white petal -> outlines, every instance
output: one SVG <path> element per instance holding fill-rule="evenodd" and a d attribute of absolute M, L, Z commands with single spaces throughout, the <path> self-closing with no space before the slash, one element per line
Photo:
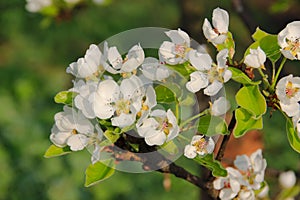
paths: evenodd
<path fill-rule="evenodd" d="M 184 151 L 184 156 L 186 156 L 186 157 L 191 159 L 195 158 L 197 154 L 196 152 L 196 148 L 194 146 L 190 145 L 186 145 Z"/>
<path fill-rule="evenodd" d="M 198 92 L 201 89 L 207 87 L 209 82 L 208 81 L 207 77 L 204 73 L 197 71 L 190 74 L 190 81 L 186 83 L 186 88 L 190 91 L 194 93 Z"/>
<path fill-rule="evenodd" d="M 55 125 L 54 125 L 51 131 L 50 139 L 55 145 L 59 147 L 63 147 L 67 145 L 67 139 L 71 136 L 71 132 L 63 132 L 59 131 Z"/>
<path fill-rule="evenodd" d="M 204 88 L 204 94 L 205 94 L 209 96 L 213 96 L 217 94 L 223 86 L 223 84 L 222 83 L 218 81 L 214 81 L 213 83 L 209 85 L 205 90 Z"/>
<path fill-rule="evenodd" d="M 224 72 L 223 77 L 223 79 L 224 83 L 225 83 L 230 80 L 232 76 L 232 72 L 231 71 L 226 69 Z"/>
<path fill-rule="evenodd" d="M 202 70 L 207 70 L 211 69 L 212 62 L 213 62 L 209 54 L 205 54 L 199 53 L 195 50 L 191 50 L 188 55 L 189 57 L 190 62 L 197 70 L 204 71 Z"/>
<path fill-rule="evenodd" d="M 127 126 L 129 126 L 133 124 L 135 120 L 135 115 L 131 114 L 127 114 L 121 113 L 119 116 L 115 117 L 114 116 L 111 120 L 113 126 L 117 126 L 118 127 L 123 128 Z"/>
<path fill-rule="evenodd" d="M 121 69 L 122 64 L 123 60 L 119 52 L 116 47 L 110 47 L 108 51 L 108 60 L 115 70 L 116 69 Z"/>
<path fill-rule="evenodd" d="M 215 179 L 213 183 L 214 189 L 219 190 L 223 188 L 225 184 L 225 182 L 226 182 L 228 178 L 225 178 L 219 177 Z"/>
<path fill-rule="evenodd" d="M 213 29 L 209 21 L 205 18 L 202 28 L 204 36 L 206 37 L 206 39 L 210 41 L 217 37 L 218 37 L 218 35 Z"/>
<path fill-rule="evenodd" d="M 153 118 L 148 118 L 144 120 L 143 120 L 141 125 L 137 127 L 137 131 L 140 136 L 143 137 L 149 136 L 149 137 L 154 135 L 156 134 L 156 130 L 159 125 L 159 123 Z"/>
<path fill-rule="evenodd" d="M 234 192 L 229 188 L 225 188 L 221 190 L 219 194 L 220 199 L 223 200 L 230 200 L 234 198 L 234 197 L 238 194 Z"/>
<path fill-rule="evenodd" d="M 157 145 L 161 145 L 165 143 L 166 139 L 166 135 L 161 131 L 157 131 L 156 130 L 155 135 L 148 137 L 145 138 L 145 142 L 150 146 Z"/>
<path fill-rule="evenodd" d="M 99 96 L 96 96 L 97 99 L 100 98 L 106 103 L 114 102 L 119 99 L 120 92 L 120 88 L 118 84 L 113 80 L 105 80 L 99 83 L 97 90 L 97 95 Z M 96 102 L 95 103 L 96 105 Z"/>
<path fill-rule="evenodd" d="M 228 66 L 226 65 L 228 54 L 228 49 L 224 49 L 220 51 L 217 55 L 217 59 L 218 67 L 220 68 L 224 68 Z"/>
<path fill-rule="evenodd" d="M 208 142 L 205 148 L 208 154 L 214 153 L 213 152 L 215 148 L 215 143 L 213 139 L 211 138 L 213 137 L 209 137 L 208 140 Z"/>
<path fill-rule="evenodd" d="M 91 157 L 91 161 L 93 165 L 94 164 L 100 160 L 101 147 L 99 145 L 95 145 L 95 147 Z"/>
<path fill-rule="evenodd" d="M 218 30 L 218 32 L 222 33 L 226 33 L 228 32 L 229 20 L 229 16 L 226 10 L 220 9 L 221 8 L 217 8 L 213 10 L 213 14 L 212 21 L 213 26 Z"/>
<path fill-rule="evenodd" d="M 151 113 L 151 116 L 156 117 L 165 118 L 167 114 L 167 112 L 165 110 L 157 109 L 155 111 L 154 109 Z"/>
<path fill-rule="evenodd" d="M 84 149 L 88 143 L 88 138 L 84 135 L 80 134 L 76 134 L 71 136 L 70 136 L 67 141 L 67 145 L 69 145 L 71 150 L 74 151 L 78 151 Z"/>
<path fill-rule="evenodd" d="M 224 97 L 219 97 L 218 99 L 213 102 L 211 110 L 211 114 L 215 116 L 219 116 L 223 115 L 229 110 L 231 106 L 230 107 L 230 102 Z"/>
<path fill-rule="evenodd" d="M 244 155 L 238 156 L 240 155 L 238 155 L 235 160 L 234 163 L 234 164 L 239 170 L 243 171 L 247 171 L 251 166 L 250 160 L 249 160 L 248 156 Z"/>
<path fill-rule="evenodd" d="M 177 30 L 171 30 L 166 32 L 166 35 L 170 38 L 173 43 L 178 44 L 186 44 L 189 48 L 190 44 L 190 39 L 187 33 L 179 29 Z"/>

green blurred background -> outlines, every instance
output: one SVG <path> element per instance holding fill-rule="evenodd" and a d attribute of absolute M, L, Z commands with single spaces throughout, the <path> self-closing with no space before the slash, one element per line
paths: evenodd
<path fill-rule="evenodd" d="M 90 43 L 98 43 L 115 34 L 132 28 L 152 26 L 174 29 L 180 27 L 187 32 L 200 43 L 205 43 L 201 31 L 201 27 L 205 17 L 211 18 L 212 10 L 218 6 L 227 10 L 230 14 L 230 29 L 236 39 L 237 49 L 236 57 L 240 59 L 243 52 L 251 42 L 251 35 L 258 23 L 263 30 L 272 33 L 277 33 L 285 27 L 286 23 L 298 19 L 300 11 L 299 0 L 246 1 L 190 0 L 113 0 L 107 5 L 87 7 L 74 11 L 68 18 L 53 20 L 47 27 L 43 26 L 44 17 L 38 14 L 30 13 L 25 10 L 25 1 L 19 0 L 0 0 L 0 200 L 37 199 L 65 200 L 90 199 L 176 199 L 199 199 L 199 190 L 195 186 L 171 176 L 172 185 L 170 191 L 165 191 L 163 184 L 164 176 L 158 173 L 132 174 L 118 172 L 110 179 L 90 188 L 84 188 L 84 170 L 90 163 L 90 157 L 87 151 L 77 152 L 71 155 L 49 159 L 44 159 L 43 154 L 50 144 L 49 137 L 55 113 L 61 111 L 62 106 L 54 103 L 53 98 L 57 92 L 70 88 L 72 76 L 65 74 L 66 67 L 84 54 Z M 282 170 L 289 168 L 300 171 L 299 154 L 292 151 L 287 142 L 283 118 L 275 112 L 270 120 L 267 115 L 264 133 L 265 143 L 265 153 L 269 166 Z M 236 10 L 235 4 L 246 2 L 243 17 L 249 17 L 247 27 Z M 299 74 L 299 62 L 289 62 L 285 73 Z M 181 158 L 177 163 L 184 163 L 190 171 L 197 172 L 198 168 L 191 162 Z"/>

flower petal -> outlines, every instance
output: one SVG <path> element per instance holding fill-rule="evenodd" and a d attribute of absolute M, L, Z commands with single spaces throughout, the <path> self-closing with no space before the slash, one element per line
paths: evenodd
<path fill-rule="evenodd" d="M 197 71 L 190 74 L 190 81 L 186 83 L 186 88 L 190 91 L 194 93 L 198 92 L 201 89 L 207 87 L 209 82 L 208 83 L 207 75 L 199 71 Z"/>

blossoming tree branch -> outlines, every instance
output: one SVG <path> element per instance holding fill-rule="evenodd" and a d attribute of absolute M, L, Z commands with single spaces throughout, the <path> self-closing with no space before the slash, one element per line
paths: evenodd
<path fill-rule="evenodd" d="M 45 157 L 53 157 L 87 149 L 91 152 L 91 163 L 86 170 L 86 186 L 90 186 L 112 176 L 115 170 L 142 172 L 153 171 L 172 174 L 191 183 L 207 192 L 212 198 L 229 199 L 268 199 L 269 184 L 264 180 L 267 161 L 263 157 L 262 149 L 258 149 L 249 156 L 245 155 L 237 156 L 232 165 L 225 167 L 221 162 L 230 136 L 242 137 L 250 130 L 263 128 L 263 117 L 267 112 L 267 107 L 274 111 L 280 112 L 285 117 L 287 129 L 287 138 L 293 151 L 300 152 L 300 78 L 291 74 L 281 78 L 281 72 L 287 62 L 300 62 L 300 21 L 291 22 L 276 35 L 265 32 L 258 28 L 252 36 L 254 41 L 245 52 L 242 61 L 234 60 L 235 44 L 233 34 L 228 30 L 229 18 L 228 12 L 220 8 L 215 8 L 212 15 L 212 21 L 205 19 L 202 27 L 204 35 L 217 51 L 216 59 L 212 58 L 203 46 L 193 47 L 189 35 L 181 30 L 169 30 L 164 33 L 169 40 L 162 42 L 155 56 L 147 56 L 147 50 L 138 42 L 125 53 L 120 52 L 117 46 L 112 46 L 107 42 L 103 42 L 102 48 L 92 43 L 83 57 L 70 64 L 66 71 L 74 76 L 73 87 L 66 91 L 59 92 L 55 97 L 56 103 L 64 104 L 63 111 L 54 115 L 55 123 L 51 131 L 50 139 L 53 144 L 45 153 Z M 277 199 L 293 198 L 300 190 L 294 171 L 281 173 L 279 181 L 283 188 Z M 186 170 L 184 166 L 179 166 L 174 162 L 182 155 L 211 171 L 211 177 L 207 180 Z M 235 95 L 234 104 L 227 99 L 224 87 L 230 81 L 240 88 Z M 210 98 L 209 107 L 200 111 L 196 96 L 200 91 Z M 271 76 L 266 73 L 267 68 L 271 71 Z M 271 65 L 264 65 L 268 59 Z M 225 116 L 230 120 L 225 123 Z M 254 77 L 254 72 L 260 76 Z M 220 143 L 218 148 L 216 142 Z"/>

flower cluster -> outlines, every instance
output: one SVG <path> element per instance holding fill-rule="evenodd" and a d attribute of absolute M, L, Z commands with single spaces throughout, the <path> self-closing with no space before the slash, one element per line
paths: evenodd
<path fill-rule="evenodd" d="M 51 140 L 56 146 L 61 147 L 69 146 L 72 151 L 77 151 L 89 146 L 94 146 L 94 152 L 92 158 L 93 162 L 97 161 L 101 148 L 100 144 L 106 131 L 118 129 L 119 132 L 135 129 L 138 137 L 142 137 L 149 146 L 161 145 L 172 140 L 178 136 L 180 129 L 178 124 L 179 116 L 174 114 L 172 108 L 162 109 L 156 97 L 155 85 L 165 82 L 174 72 L 172 66 L 187 65 L 193 71 L 188 82 L 183 83 L 190 92 L 194 93 L 204 88 L 204 93 L 209 96 L 215 96 L 232 76 L 227 64 L 228 50 L 224 49 L 218 52 L 216 65 L 207 52 L 194 49 L 190 46 L 191 40 L 187 33 L 179 29 L 165 32 L 171 41 L 165 41 L 160 45 L 158 58 L 146 57 L 143 49 L 140 44 L 133 45 L 126 55 L 121 55 L 116 46 L 109 47 L 108 43 L 104 41 L 102 50 L 96 44 L 91 44 L 83 57 L 70 64 L 66 71 L 74 76 L 73 87 L 67 91 L 72 93 L 72 105 L 66 105 L 63 112 L 58 113 L 55 117 L 55 124 L 52 129 Z M 212 153 L 215 144 L 212 138 L 204 138 L 198 135 L 193 137 L 191 144 L 186 147 L 185 154 L 190 158 L 194 157 L 197 153 L 201 155 Z M 224 97 L 220 97 L 211 104 L 211 115 L 218 116 L 224 115 L 230 107 L 229 103 Z M 214 16 L 228 16 L 227 12 L 218 8 Z"/>
<path fill-rule="evenodd" d="M 228 173 L 227 177 L 220 177 L 216 179 L 213 183 L 213 185 L 216 190 L 220 190 L 219 194 L 219 198 L 223 200 L 227 200 L 236 198 L 239 199 L 245 199 L 250 200 L 255 199 L 255 191 L 261 190 L 264 181 L 264 177 L 266 166 L 266 160 L 262 156 L 262 152 L 260 148 L 249 157 L 245 155 L 237 156 L 234 162 L 235 168 L 231 167 L 227 167 L 226 169 Z"/>
<path fill-rule="evenodd" d="M 288 117 L 292 117 L 292 120 L 295 128 L 297 129 L 299 137 L 300 137 L 300 89 L 300 77 L 293 77 L 293 75 L 288 75 L 279 80 L 276 89 L 276 93 L 279 100 L 280 106 L 282 110 L 286 113 Z"/>

